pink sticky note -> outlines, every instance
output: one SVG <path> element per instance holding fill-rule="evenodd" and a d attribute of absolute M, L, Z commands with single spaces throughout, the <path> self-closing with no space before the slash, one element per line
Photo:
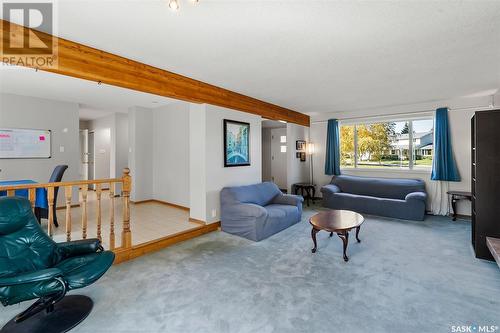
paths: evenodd
<path fill-rule="evenodd" d="M 39 140 L 41 141 L 45 141 L 45 136 L 41 135 L 43 136 L 39 136 Z"/>

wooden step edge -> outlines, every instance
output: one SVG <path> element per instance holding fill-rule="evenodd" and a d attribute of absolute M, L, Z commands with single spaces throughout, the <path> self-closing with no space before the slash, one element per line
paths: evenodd
<path fill-rule="evenodd" d="M 486 243 L 488 248 L 492 254 L 499 267 L 500 267 L 500 239 L 491 237 L 486 237 Z"/>

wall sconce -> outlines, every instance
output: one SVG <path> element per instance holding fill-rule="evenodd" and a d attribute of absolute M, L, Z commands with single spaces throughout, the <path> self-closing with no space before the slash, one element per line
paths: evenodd
<path fill-rule="evenodd" d="M 310 162 L 311 180 L 311 184 L 315 186 L 314 183 L 313 163 L 313 155 L 315 152 L 315 147 L 314 143 L 310 142 L 309 142 L 306 147 L 306 150 L 307 152 L 310 156 Z"/>
<path fill-rule="evenodd" d="M 308 143 L 307 146 L 306 150 L 309 155 L 313 155 L 315 152 L 315 147 L 314 143 Z"/>

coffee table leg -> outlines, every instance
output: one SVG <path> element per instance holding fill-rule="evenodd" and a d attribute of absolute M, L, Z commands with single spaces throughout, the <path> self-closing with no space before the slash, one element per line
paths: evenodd
<path fill-rule="evenodd" d="M 312 228 L 311 232 L 311 236 L 314 244 L 314 248 L 310 251 L 313 253 L 316 253 L 317 249 L 317 245 L 316 234 L 320 231 L 314 228 Z"/>
<path fill-rule="evenodd" d="M 361 242 L 358 236 L 359 236 L 360 226 L 356 228 L 356 239 L 359 244 Z"/>
<path fill-rule="evenodd" d="M 341 233 L 337 233 L 338 236 L 342 239 L 343 243 L 343 257 L 345 262 L 347 262 L 349 260 L 346 254 L 346 252 L 348 244 L 348 238 L 349 236 L 348 231 L 345 231 Z"/>

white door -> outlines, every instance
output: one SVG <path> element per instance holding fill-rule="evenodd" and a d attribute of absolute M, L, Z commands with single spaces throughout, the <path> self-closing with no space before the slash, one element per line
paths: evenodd
<path fill-rule="evenodd" d="M 80 152 L 80 158 L 81 162 L 80 167 L 80 179 L 84 180 L 88 180 L 89 174 L 88 176 L 89 170 L 89 158 L 88 139 L 88 135 L 89 133 L 87 129 L 83 130 L 80 130 L 79 134 Z"/>
<path fill-rule="evenodd" d="M 286 128 L 276 128 L 271 130 L 271 178 L 273 182 L 277 184 L 280 189 L 287 189 L 287 153 L 286 149 L 287 147 Z"/>
<path fill-rule="evenodd" d="M 105 179 L 110 178 L 111 172 L 111 132 L 110 128 L 100 128 L 94 130 L 94 149 L 93 153 L 94 157 L 94 179 Z M 108 188 L 107 184 L 103 184 L 103 189 Z"/>

